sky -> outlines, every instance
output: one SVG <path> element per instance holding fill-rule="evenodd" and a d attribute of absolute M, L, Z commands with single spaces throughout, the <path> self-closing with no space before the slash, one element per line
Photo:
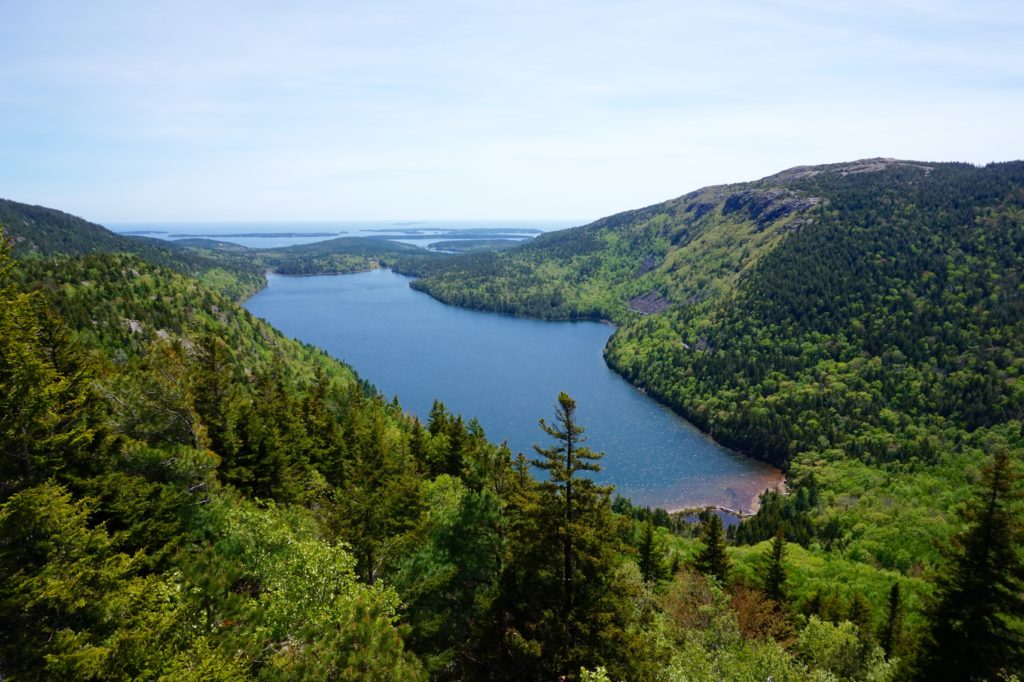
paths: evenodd
<path fill-rule="evenodd" d="M 923 160 L 983 163 L 1024 158 L 1024 3 L 1014 1 L 722 0 L 717 2 L 655 1 L 407 1 L 295 0 L 291 2 L 0 0 L 0 197 L 55 207 L 98 222 L 219 220 L 562 219 L 585 221 L 672 198 L 703 186 L 754 179 L 794 166 L 885 156 Z"/>

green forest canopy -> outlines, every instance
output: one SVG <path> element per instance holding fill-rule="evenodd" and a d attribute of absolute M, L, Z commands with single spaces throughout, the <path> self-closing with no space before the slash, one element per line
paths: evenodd
<path fill-rule="evenodd" d="M 533 479 L 526 458 L 488 442 L 481 428 L 436 405 L 427 423 L 417 421 L 320 351 L 286 339 L 233 301 L 244 290 L 204 285 L 210 261 L 189 264 L 114 244 L 100 249 L 30 249 L 16 260 L 0 252 L 0 454 L 0 618 L 0 673 L 13 678 L 550 679 L 563 675 L 593 679 L 894 679 L 958 664 L 982 677 L 1020 669 L 1021 245 L 1022 165 L 882 164 L 798 170 L 739 187 L 706 190 L 504 252 L 408 263 L 428 275 L 421 285 L 442 298 L 445 283 L 461 282 L 476 304 L 527 314 L 547 300 L 547 316 L 605 316 L 621 323 L 607 353 L 612 365 L 728 442 L 788 465 L 794 491 L 765 498 L 761 512 L 724 537 L 708 519 L 700 535 L 663 512 L 640 509 L 575 479 L 572 465 L 548 483 Z M 554 468 L 568 438 L 565 397 L 555 407 L 555 426 L 538 432 L 538 446 Z M 942 643 L 988 641 L 984 669 Z M 23 220 L 20 242 L 44 243 Z"/>

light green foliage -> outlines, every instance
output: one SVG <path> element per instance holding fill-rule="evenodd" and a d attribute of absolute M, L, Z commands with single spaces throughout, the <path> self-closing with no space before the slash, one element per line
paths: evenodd
<path fill-rule="evenodd" d="M 338 242 L 262 255 L 200 242 L 172 247 L 118 239 L 57 212 L 15 207 L 23 253 L 14 270 L 0 252 L 0 563 L 0 645 L 0 671 L 14 678 L 277 679 L 529 679 L 772 680 L 891 679 L 898 662 L 886 661 L 875 637 L 899 658 L 914 652 L 925 629 L 923 608 L 945 566 L 936 546 L 967 524 L 957 543 L 977 549 L 978 504 L 955 513 L 993 443 L 1011 460 L 1020 459 L 1024 396 L 1021 315 L 1021 164 L 973 167 L 877 163 L 869 173 L 824 167 L 708 190 L 511 249 L 452 258 L 409 256 L 414 251 Z M 605 317 L 621 323 L 606 352 L 613 367 L 723 441 L 788 466 L 792 494 L 765 496 L 761 512 L 728 536 L 697 540 L 678 518 L 609 501 L 609 492 L 577 474 L 595 469 L 596 454 L 583 447 L 571 397 L 560 395 L 555 424 L 541 423 L 555 443 L 538 449 L 551 480 L 534 481 L 526 457 L 488 443 L 480 427 L 436 405 L 425 427 L 325 355 L 284 338 L 233 304 L 267 264 L 304 271 L 372 268 L 383 259 L 427 276 L 419 286 L 450 302 L 548 318 Z M 995 599 L 953 599 L 962 606 L 994 602 L 1001 651 L 1018 631 L 1019 584 L 992 573 Z M 784 563 L 789 610 L 780 610 L 762 593 L 769 539 L 776 538 L 776 564 Z M 683 569 L 666 582 L 664 549 L 680 565 L 694 560 L 728 585 Z M 1000 544 L 998 565 L 1016 568 L 1015 540 Z M 939 581 L 945 605 L 963 576 L 955 571 Z M 1018 532 L 1015 506 L 996 526 Z M 57 255 L 65 227 L 69 255 Z"/>
<path fill-rule="evenodd" d="M 502 254 L 468 255 L 409 269 L 422 277 L 416 286 L 449 303 L 546 318 L 603 317 L 620 324 L 605 351 L 609 365 L 724 443 L 788 468 L 791 495 L 766 498 L 760 514 L 734 534 L 738 544 L 757 544 L 782 530 L 787 540 L 811 551 L 791 554 L 798 610 L 815 601 L 843 613 L 860 589 L 878 625 L 893 579 L 906 588 L 908 637 L 920 635 L 922 602 L 943 562 L 938 548 L 962 526 L 955 513 L 992 441 L 1005 442 L 1014 458 L 1022 456 L 1024 321 L 1021 312 L 1024 247 L 1023 164 L 923 164 L 877 160 L 795 170 L 743 185 L 707 188 L 670 202 L 613 216 L 581 228 L 548 235 Z M 851 578 L 853 589 L 837 581 L 839 574 Z"/>
<path fill-rule="evenodd" d="M 468 489 L 461 479 L 444 474 L 424 484 L 424 512 L 409 540 L 410 546 L 389 578 L 403 596 L 407 617 L 413 628 L 409 646 L 422 653 L 430 670 L 455 669 L 464 664 L 460 658 L 473 634 L 474 621 L 479 621 L 490 607 L 497 590 L 495 569 L 502 559 L 502 544 L 499 532 L 503 525 L 499 499 L 492 491 Z"/>
<path fill-rule="evenodd" d="M 851 680 L 862 680 L 870 682 L 881 682 L 892 679 L 895 669 L 893 665 L 885 661 L 883 649 L 864 638 L 853 623 L 847 622 L 836 625 L 822 621 L 812 615 L 807 625 L 799 634 L 797 648 L 801 660 L 818 672 L 818 679 Z"/>
<path fill-rule="evenodd" d="M 17 492 L 0 507 L 0 607 L 7 633 L 0 641 L 0 663 L 5 671 L 25 673 L 29 678 L 76 679 L 131 677 L 159 672 L 168 653 L 187 643 L 189 636 L 182 626 L 183 606 L 173 585 L 156 576 L 142 576 L 137 573 L 138 558 L 116 551 L 112 537 L 102 527 L 89 527 L 90 511 L 83 501 L 74 501 L 67 490 L 51 482 Z"/>
<path fill-rule="evenodd" d="M 804 609 L 815 597 L 832 598 L 842 604 L 839 615 L 845 617 L 849 603 L 857 591 L 867 600 L 872 612 L 879 615 L 885 613 L 887 599 L 893 580 L 901 581 L 908 612 L 908 627 L 917 628 L 923 623 L 919 612 L 933 588 L 930 582 L 921 577 L 911 578 L 890 570 L 882 570 L 859 561 L 844 558 L 837 553 L 806 549 L 794 543 L 786 543 L 785 555 L 788 592 L 791 604 Z M 764 557 L 772 551 L 772 542 L 765 541 L 756 545 L 730 548 L 734 578 L 747 584 L 759 585 L 763 578 Z"/>
<path fill-rule="evenodd" d="M 611 682 L 608 676 L 606 668 L 602 666 L 598 666 L 593 670 L 588 670 L 585 668 L 581 668 L 580 673 L 580 678 L 581 682 Z"/>
<path fill-rule="evenodd" d="M 357 583 L 354 558 L 341 546 L 327 543 L 318 537 L 312 517 L 296 509 L 257 508 L 235 501 L 223 511 L 224 522 L 223 537 L 216 543 L 218 552 L 238 565 L 239 582 L 252 603 L 233 607 L 242 621 L 237 627 L 251 628 L 246 642 L 260 642 L 271 653 L 266 669 L 258 669 L 259 676 L 266 679 L 410 679 L 418 676 L 416 663 L 405 651 L 392 625 L 399 597 L 390 588 Z"/>
<path fill-rule="evenodd" d="M 0 499 L 23 487 L 41 482 L 54 470 L 65 469 L 69 474 L 82 473 L 104 441 L 103 412 L 90 385 L 91 373 L 76 350 L 70 345 L 60 322 L 47 313 L 45 302 L 39 294 L 23 292 L 16 286 L 6 243 L 0 243 Z"/>
<path fill-rule="evenodd" d="M 788 213 L 775 220 L 757 222 L 746 211 L 726 210 L 727 188 L 713 187 L 646 209 L 623 213 L 574 230 L 542 235 L 530 242 L 497 255 L 491 253 L 431 261 L 398 260 L 398 268 L 424 277 L 413 285 L 448 303 L 552 319 L 609 319 L 622 323 L 638 316 L 629 306 L 629 300 L 656 293 L 662 301 L 678 303 L 707 298 L 727 291 L 733 282 L 777 242 L 788 222 Z"/>

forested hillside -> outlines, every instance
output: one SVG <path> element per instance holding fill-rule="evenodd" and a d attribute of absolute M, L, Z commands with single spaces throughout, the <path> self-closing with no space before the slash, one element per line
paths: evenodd
<path fill-rule="evenodd" d="M 342 274 L 362 271 L 381 266 L 388 266 L 400 258 L 415 260 L 430 260 L 435 254 L 416 246 L 378 238 L 358 237 L 341 237 L 312 243 L 264 249 L 253 249 L 226 242 L 204 239 L 189 239 L 172 242 L 176 247 L 186 249 L 208 257 L 238 260 L 252 267 L 288 275 Z"/>
<path fill-rule="evenodd" d="M 610 504 L 610 492 L 579 476 L 596 458 L 580 444 L 573 399 L 559 395 L 553 422 L 538 432 L 539 462 L 551 472 L 551 482 L 535 481 L 526 459 L 488 442 L 480 428 L 436 405 L 427 424 L 411 419 L 332 359 L 287 339 L 201 283 L 128 254 L 98 254 L 12 260 L 0 246 L 0 413 L 0 565 L 0 674 L 13 679 L 509 679 L 578 678 L 586 668 L 616 679 L 711 679 L 720 676 L 801 679 L 815 670 L 856 670 L 883 680 L 895 668 L 872 638 L 852 627 L 788 612 L 789 595 L 764 596 L 756 571 L 763 552 L 735 554 L 736 578 L 690 558 L 703 546 L 667 516 Z M 799 595 L 819 588 L 833 577 L 792 570 Z M 821 616 L 842 622 L 840 597 L 832 597 Z M 830 651 L 835 644 L 864 651 L 850 661 Z M 856 576 L 856 567 L 844 563 L 830 573 Z M 707 546 L 723 552 L 722 534 Z"/>
<path fill-rule="evenodd" d="M 144 237 L 131 237 L 118 235 L 101 226 L 55 209 L 0 199 L 0 222 L 12 244 L 14 254 L 23 258 L 40 258 L 57 255 L 111 254 L 116 253 L 133 254 L 154 264 L 163 266 L 193 277 L 237 300 L 243 299 L 265 285 L 262 269 L 249 259 L 232 257 L 177 248 L 172 243 Z"/>
<path fill-rule="evenodd" d="M 174 264 L 116 247 L 59 252 L 58 246 L 11 258 L 7 241 L 0 245 L 0 676 L 8 679 L 884 680 L 901 678 L 995 679 L 1001 672 L 1021 672 L 1021 427 L 1012 392 L 1018 388 L 1019 354 L 1007 336 L 1020 324 L 1019 205 L 1003 191 L 1017 185 L 1013 173 L 996 174 L 989 208 L 972 214 L 1005 227 L 963 244 L 970 266 L 940 271 L 926 247 L 946 248 L 940 231 L 902 239 L 949 281 L 997 283 L 987 297 L 964 293 L 971 310 L 956 318 L 985 342 L 958 344 L 955 329 L 936 336 L 945 375 L 999 371 L 1006 382 L 981 397 L 1006 394 L 1003 413 L 964 406 L 943 412 L 923 401 L 917 413 L 895 401 L 872 413 L 868 400 L 809 450 L 793 446 L 789 469 L 800 485 L 788 496 L 766 498 L 762 513 L 726 534 L 717 515 L 708 514 L 697 530 L 664 512 L 634 508 L 585 473 L 599 465 L 601 443 L 584 443 L 570 395 L 553 396 L 532 415 L 541 418 L 536 453 L 513 453 L 437 403 L 426 424 L 404 413 L 359 379 L 352 369 L 287 338 L 236 305 L 231 292 L 206 285 Z M 804 207 L 766 222 L 762 230 L 740 221 L 758 243 L 745 257 L 724 248 L 737 213 L 676 206 L 695 221 L 675 245 L 722 256 L 703 276 L 685 269 L 670 245 L 624 234 L 608 264 L 592 243 L 582 258 L 624 304 L 664 280 L 662 313 L 614 313 L 624 323 L 608 352 L 698 377 L 696 365 L 657 364 L 658 343 L 676 343 L 694 359 L 735 353 L 718 335 L 738 324 L 741 310 L 763 314 L 774 335 L 807 336 L 791 318 L 797 298 L 772 298 L 770 275 L 790 243 L 840 220 L 824 242 L 849 260 L 852 244 L 872 244 L 861 232 L 844 242 L 843 184 L 827 172 L 765 181 L 795 184 L 783 199 Z M 760 346 L 743 345 L 765 406 L 803 405 L 803 412 L 785 413 L 805 427 L 813 409 L 803 404 L 768 400 L 778 390 L 847 392 L 883 399 L 903 375 L 891 372 L 864 386 L 847 377 L 813 385 L 788 353 L 764 359 L 790 364 L 754 374 Z M 865 303 L 838 285 L 803 315 L 828 315 L 834 326 L 808 322 L 849 344 L 808 345 L 805 357 L 858 372 L 857 359 L 845 359 L 862 337 L 847 330 L 841 316 L 865 314 Z M 590 277 L 575 269 L 577 232 L 540 238 L 497 262 L 509 283 L 542 248 L 555 248 L 523 293 L 530 302 L 550 278 Z M 929 452 L 876 458 L 854 448 L 860 425 L 912 443 L 922 428 Z M 964 184 L 953 173 L 939 191 L 921 189 L 921 213 Z M 884 295 L 896 311 L 928 309 L 926 296 Z M 593 233 L 664 218 L 642 212 L 611 220 Z M 717 405 L 714 420 L 742 413 L 739 399 Z M 802 292 L 818 280 L 790 273 L 778 277 Z M 937 172 L 897 167 L 913 186 Z M 866 193 L 890 171 L 859 174 Z M 754 345 L 759 316 L 738 339 Z M 45 243 L 23 224 L 20 243 Z M 700 285 L 716 292 L 683 304 Z M 438 270 L 438 278 L 463 278 L 458 270 Z"/>
<path fill-rule="evenodd" d="M 400 257 L 416 260 L 429 260 L 435 254 L 419 247 L 375 238 L 339 238 L 310 244 L 266 249 L 253 249 L 223 241 L 207 239 L 187 239 L 168 241 L 139 236 L 118 235 L 101 226 L 58 210 L 0 199 L 0 222 L 12 244 L 14 255 L 26 258 L 44 258 L 48 256 L 99 254 L 129 254 L 192 277 L 237 301 L 243 300 L 267 284 L 263 273 L 269 270 L 290 275 L 333 274 L 357 272 L 388 264 Z"/>
<path fill-rule="evenodd" d="M 605 351 L 610 366 L 727 444 L 787 468 L 793 494 L 766 499 L 760 514 L 739 528 L 738 543 L 764 541 L 782 526 L 788 538 L 807 547 L 913 575 L 937 575 L 943 541 L 959 526 L 957 514 L 981 463 L 993 452 L 1007 450 L 1015 463 L 1024 453 L 1024 284 L 1024 162 L 983 166 L 874 160 L 794 169 L 756 182 L 703 189 L 662 204 L 613 216 L 587 226 L 544 236 L 509 252 L 447 259 L 407 268 L 423 277 L 414 286 L 450 303 L 542 318 L 608 318 L 620 325 Z"/>

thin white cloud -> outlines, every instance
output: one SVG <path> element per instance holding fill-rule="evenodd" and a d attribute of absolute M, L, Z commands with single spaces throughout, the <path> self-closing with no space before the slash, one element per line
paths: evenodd
<path fill-rule="evenodd" d="M 714 3 L 642 2 L 415 2 L 266 4 L 234 3 L 35 2 L 0 9 L 0 195 L 51 204 L 97 219 L 221 219 L 483 217 L 593 217 L 674 196 L 706 184 L 754 178 L 789 166 L 882 154 L 979 162 L 1020 157 L 1024 134 L 1018 123 L 1024 89 L 1024 54 L 1016 44 L 1024 15 L 1013 3 L 973 3 L 968 14 L 958 3 L 742 1 Z"/>

